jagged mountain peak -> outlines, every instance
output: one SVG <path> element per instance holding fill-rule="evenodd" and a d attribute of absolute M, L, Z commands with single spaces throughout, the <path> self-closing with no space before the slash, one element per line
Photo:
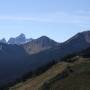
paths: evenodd
<path fill-rule="evenodd" d="M 27 39 L 25 35 L 25 34 L 22 33 L 16 37 L 13 38 L 13 37 L 8 40 L 8 43 L 11 44 L 16 44 L 21 45 L 19 44 L 24 44 L 33 40 L 34 39 L 29 38 L 31 39 Z"/>

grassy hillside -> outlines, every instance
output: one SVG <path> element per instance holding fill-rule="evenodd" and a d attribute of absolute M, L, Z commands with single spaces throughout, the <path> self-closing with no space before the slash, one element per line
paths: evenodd
<path fill-rule="evenodd" d="M 90 82 L 88 78 L 90 78 L 90 73 L 89 75 L 90 67 L 90 62 L 88 58 L 76 57 L 78 59 L 75 62 L 71 63 L 65 62 L 61 62 L 55 65 L 48 70 L 42 74 L 34 78 L 30 79 L 27 80 L 27 81 L 20 83 L 15 86 L 10 88 L 9 90 L 61 90 L 59 89 L 64 90 L 89 90 L 84 88 L 87 86 L 87 88 L 90 88 L 88 87 L 89 82 Z M 84 89 L 79 89 L 82 87 Z M 73 61 L 73 58 L 72 59 Z"/>
<path fill-rule="evenodd" d="M 71 68 L 73 71 L 73 73 L 68 73 L 70 74 L 66 77 L 62 79 L 60 77 L 62 76 L 58 75 L 55 77 L 49 80 L 47 84 L 43 84 L 41 88 L 39 89 L 42 90 L 90 90 L 90 61 L 86 61 L 81 63 L 76 64 L 73 66 L 71 66 Z"/>
<path fill-rule="evenodd" d="M 35 77 L 30 78 L 32 79 L 28 79 L 24 82 L 22 82 L 10 88 L 9 90 L 90 90 L 90 84 L 89 86 L 90 82 L 90 57 L 89 52 L 87 52 L 83 51 L 86 53 L 83 53 L 83 52 L 77 55 L 70 55 L 69 57 L 65 57 L 63 60 L 63 62 L 60 62 L 55 64 L 50 68 L 46 70 L 41 74 L 40 74 Z"/>
<path fill-rule="evenodd" d="M 59 63 L 55 65 L 47 71 L 44 73 L 36 77 L 26 81 L 27 82 L 20 83 L 17 85 L 9 89 L 12 90 L 38 90 L 38 88 L 42 86 L 46 81 L 52 78 L 53 78 L 64 70 L 68 64 L 63 62 L 61 63 Z"/>

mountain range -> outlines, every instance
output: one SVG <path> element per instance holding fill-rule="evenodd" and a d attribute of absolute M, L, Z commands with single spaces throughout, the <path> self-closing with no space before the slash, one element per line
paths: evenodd
<path fill-rule="evenodd" d="M 8 83 L 8 82 L 16 80 L 16 79 L 21 77 L 24 74 L 30 71 L 35 70 L 40 67 L 52 61 L 53 60 L 60 60 L 64 57 L 71 54 L 77 53 L 81 51 L 90 47 L 90 31 L 85 31 L 77 34 L 66 41 L 62 43 L 59 43 L 45 36 L 39 37 L 41 38 L 31 40 L 27 42 L 26 41 L 25 37 L 22 33 L 19 38 L 17 37 L 14 39 L 17 40 L 18 45 L 17 43 L 16 45 L 16 40 L 15 43 L 11 43 L 11 41 L 8 41 L 8 43 L 2 42 L 0 44 L 0 86 L 1 86 Z M 3 41 L 5 41 L 4 38 Z M 25 42 L 22 41 L 24 40 Z M 21 38 L 22 37 L 24 38 Z"/>
<path fill-rule="evenodd" d="M 25 34 L 21 33 L 20 35 L 14 38 L 15 37 L 11 37 L 7 42 L 5 38 L 4 38 L 0 40 L 1 43 L 14 44 L 20 45 L 31 41 L 34 40 L 32 38 L 28 39 L 26 38 Z"/>

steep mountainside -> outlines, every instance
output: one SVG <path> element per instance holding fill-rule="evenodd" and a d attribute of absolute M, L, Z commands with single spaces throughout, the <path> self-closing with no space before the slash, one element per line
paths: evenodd
<path fill-rule="evenodd" d="M 53 40 L 52 40 L 49 38 L 45 36 L 43 36 L 37 39 L 33 40 L 32 41 L 25 44 L 23 46 L 28 53 L 31 54 L 39 53 L 40 52 L 51 48 L 55 47 L 60 43 L 58 43 Z"/>

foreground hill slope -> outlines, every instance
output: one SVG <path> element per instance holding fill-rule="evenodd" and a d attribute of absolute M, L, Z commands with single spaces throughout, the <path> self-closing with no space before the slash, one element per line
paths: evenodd
<path fill-rule="evenodd" d="M 67 77 L 66 77 L 62 79 L 61 80 L 60 75 L 58 75 L 50 80 L 49 79 L 48 83 L 44 84 L 46 83 L 44 83 L 40 90 L 90 90 L 90 84 L 89 86 L 90 82 L 90 60 L 87 64 L 86 62 L 78 64 L 72 67 L 71 67 L 74 72 L 75 73 L 67 74 Z"/>
<path fill-rule="evenodd" d="M 66 71 L 66 77 L 61 78 L 60 74 L 59 74 L 55 77 L 47 81 L 46 82 L 48 83 L 44 83 L 40 89 L 41 90 L 90 90 L 90 84 L 89 86 L 90 82 L 90 48 L 89 48 L 85 50 L 80 53 L 77 54 L 79 55 L 73 56 L 72 54 L 72 58 L 70 55 L 70 58 L 66 58 L 65 62 L 66 61 L 70 60 L 68 61 L 70 61 L 69 66 L 68 70 L 69 69 L 73 72 L 71 73 L 67 71 L 67 70 L 63 72 L 65 73 Z M 73 61 L 74 59 L 74 63 Z"/>
<path fill-rule="evenodd" d="M 25 82 L 20 83 L 15 86 L 9 89 L 12 90 L 39 90 L 37 89 L 47 81 L 45 80 L 48 80 L 54 77 L 59 73 L 61 72 L 66 68 L 67 64 L 68 63 L 59 63 L 57 64 L 48 70 L 44 73 L 39 76 L 36 77 L 28 80 Z"/>
<path fill-rule="evenodd" d="M 61 62 L 56 64 L 48 70 L 42 74 L 34 78 L 30 79 L 29 79 L 25 82 L 20 83 L 15 86 L 9 89 L 12 90 L 89 90 L 90 86 L 89 84 L 90 82 L 90 56 L 87 55 L 90 55 L 90 49 L 86 49 L 88 50 L 85 50 L 77 55 L 70 57 L 71 58 L 66 58 L 64 62 Z M 68 59 L 70 59 L 71 62 L 67 62 Z"/>

